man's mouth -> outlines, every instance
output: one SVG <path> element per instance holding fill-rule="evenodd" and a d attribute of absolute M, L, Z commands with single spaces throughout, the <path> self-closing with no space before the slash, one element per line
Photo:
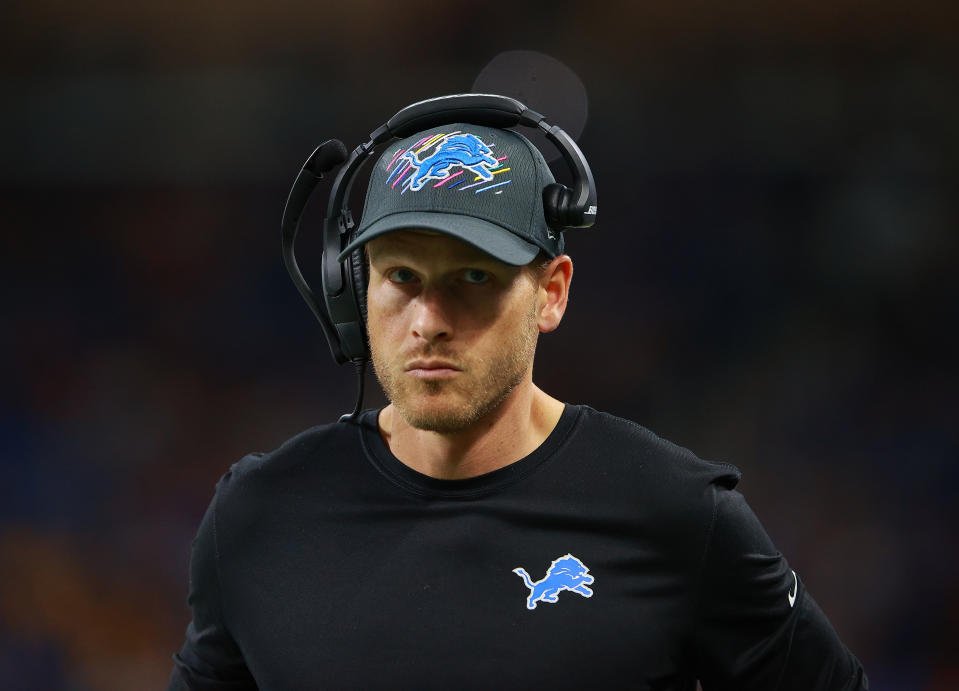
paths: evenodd
<path fill-rule="evenodd" d="M 453 363 L 447 361 L 435 360 L 416 360 L 407 364 L 405 370 L 406 374 L 419 379 L 423 379 L 434 380 L 454 377 L 459 374 L 462 370 Z"/>

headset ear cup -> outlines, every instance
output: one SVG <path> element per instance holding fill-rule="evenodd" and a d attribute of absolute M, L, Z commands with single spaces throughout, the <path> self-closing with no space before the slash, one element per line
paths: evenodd
<path fill-rule="evenodd" d="M 572 193 L 570 189 L 559 183 L 551 183 L 544 188 L 543 195 L 544 212 L 548 225 L 554 229 L 561 230 L 568 226 L 568 204 Z"/>
<path fill-rule="evenodd" d="M 360 327 L 362 332 L 364 345 L 369 351 L 369 341 L 367 327 L 367 296 L 368 274 L 365 255 L 362 246 L 351 253 L 349 260 L 353 285 L 353 291 L 357 304 L 357 313 L 361 320 Z"/>

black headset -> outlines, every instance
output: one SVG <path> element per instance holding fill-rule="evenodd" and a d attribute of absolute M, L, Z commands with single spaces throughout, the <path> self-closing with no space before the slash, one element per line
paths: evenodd
<path fill-rule="evenodd" d="M 358 146 L 348 157 L 344 144 L 335 138 L 322 143 L 304 163 L 289 194 L 281 221 L 283 259 L 294 284 L 320 323 L 337 363 L 353 362 L 359 377 L 359 395 L 354 412 L 342 418 L 356 418 L 362 404 L 365 367 L 370 358 L 366 321 L 366 301 L 367 271 L 362 249 L 354 250 L 342 263 L 336 258 L 352 239 L 355 222 L 348 206 L 349 193 L 358 172 L 377 146 L 438 126 L 456 123 L 469 123 L 503 129 L 518 125 L 540 129 L 559 151 L 573 175 L 572 189 L 556 182 L 547 185 L 542 192 L 545 217 L 549 226 L 555 230 L 590 227 L 594 224 L 597 208 L 595 183 L 589 166 L 577 144 L 561 128 L 547 124 L 545 117 L 512 98 L 489 94 L 455 94 L 421 101 L 405 107 L 369 135 L 369 141 Z M 323 175 L 344 162 L 333 183 L 323 228 L 322 277 L 325 312 L 296 264 L 294 245 L 301 215 L 313 190 Z"/>

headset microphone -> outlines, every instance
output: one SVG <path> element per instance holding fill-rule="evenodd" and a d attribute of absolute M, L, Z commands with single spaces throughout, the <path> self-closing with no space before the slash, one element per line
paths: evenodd
<path fill-rule="evenodd" d="M 304 278 L 298 266 L 294 253 L 294 244 L 303 210 L 310 195 L 325 173 L 340 165 L 347 157 L 347 152 L 343 142 L 332 138 L 318 146 L 303 165 L 294 183 L 285 206 L 281 222 L 283 259 L 286 267 L 301 295 L 319 321 L 329 342 L 334 350 L 334 357 L 338 356 L 335 347 L 335 332 L 325 312 L 320 307 L 310 287 Z"/>
<path fill-rule="evenodd" d="M 345 161 L 347 157 L 347 151 L 345 145 L 340 141 L 335 139 L 331 139 L 320 145 L 309 158 L 303 166 L 316 174 L 321 174 L 327 172 Z"/>

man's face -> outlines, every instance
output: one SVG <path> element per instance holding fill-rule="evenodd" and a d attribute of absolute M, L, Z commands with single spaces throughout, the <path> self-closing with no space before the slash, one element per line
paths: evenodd
<path fill-rule="evenodd" d="M 388 398 L 406 422 L 416 428 L 447 433 L 467 428 L 496 407 L 530 372 L 539 330 L 537 323 L 537 282 L 531 270 L 505 264 L 458 240 L 426 231 L 396 231 L 371 240 L 367 245 L 370 262 L 370 278 L 368 290 L 368 327 L 374 370 Z"/>

